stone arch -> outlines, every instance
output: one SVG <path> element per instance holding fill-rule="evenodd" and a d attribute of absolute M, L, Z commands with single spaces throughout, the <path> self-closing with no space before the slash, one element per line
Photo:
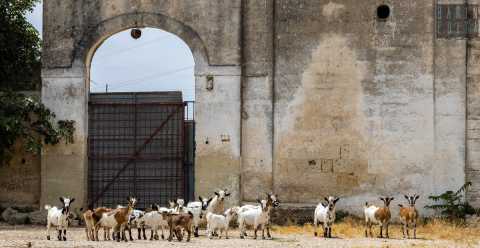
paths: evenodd
<path fill-rule="evenodd" d="M 75 50 L 74 61 L 83 61 L 85 66 L 85 79 L 88 81 L 91 62 L 94 54 L 97 49 L 103 42 L 116 33 L 136 27 L 146 27 L 157 28 L 175 35 L 184 41 L 190 49 L 193 55 L 195 63 L 195 75 L 201 74 L 206 71 L 209 64 L 208 54 L 203 42 L 199 35 L 189 26 L 171 17 L 157 13 L 138 12 L 119 15 L 102 21 L 101 22 L 85 31 Z"/>

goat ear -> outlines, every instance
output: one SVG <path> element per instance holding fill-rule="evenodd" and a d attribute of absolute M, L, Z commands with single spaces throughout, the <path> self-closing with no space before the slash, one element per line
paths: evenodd
<path fill-rule="evenodd" d="M 225 193 L 225 196 L 230 196 L 232 194 L 230 193 Z"/>
<path fill-rule="evenodd" d="M 406 195 L 404 195 L 404 198 L 408 200 L 409 200 L 409 197 Z"/>
<path fill-rule="evenodd" d="M 63 197 L 59 197 L 59 199 L 63 204 L 64 202 L 64 198 Z"/>
<path fill-rule="evenodd" d="M 74 202 L 75 200 L 75 198 L 73 198 L 70 200 L 70 204 Z"/>
<path fill-rule="evenodd" d="M 392 201 L 396 198 L 392 197 L 388 200 L 391 201 Z"/>
<path fill-rule="evenodd" d="M 382 197 L 379 198 L 379 199 L 384 202 L 385 202 L 385 199 Z"/>
<path fill-rule="evenodd" d="M 214 192 L 216 196 L 219 196 L 219 193 L 218 192 Z"/>
<path fill-rule="evenodd" d="M 415 196 L 415 200 L 419 199 L 419 197 L 421 196 L 417 195 Z"/>
<path fill-rule="evenodd" d="M 256 201 L 261 204 L 261 200 L 257 198 Z"/>
<path fill-rule="evenodd" d="M 203 199 L 200 195 L 199 197 L 199 201 L 202 202 L 203 202 Z"/>
<path fill-rule="evenodd" d="M 336 204 L 336 202 L 341 198 L 337 197 L 336 197 L 334 201 L 333 200 L 334 204 Z"/>
<path fill-rule="evenodd" d="M 324 200 L 327 202 L 330 200 L 326 197 L 324 197 Z"/>

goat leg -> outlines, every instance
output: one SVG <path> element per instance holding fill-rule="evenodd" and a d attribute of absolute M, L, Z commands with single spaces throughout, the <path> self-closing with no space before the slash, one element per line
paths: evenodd
<path fill-rule="evenodd" d="M 58 241 L 61 241 L 62 239 L 61 235 L 62 237 L 62 230 L 60 229 L 58 229 L 58 233 L 57 237 Z"/>
<path fill-rule="evenodd" d="M 381 224 L 380 227 L 380 234 L 379 238 L 383 238 L 383 224 Z"/>
<path fill-rule="evenodd" d="M 67 228 L 63 229 L 63 241 L 66 241 L 67 240 L 66 233 L 66 229 Z"/>
<path fill-rule="evenodd" d="M 255 225 L 254 232 L 254 239 L 257 239 L 257 237 L 258 225 Z"/>
<path fill-rule="evenodd" d="M 185 241 L 189 242 L 191 238 L 191 234 L 192 232 L 191 228 L 187 228 L 187 240 Z"/>
<path fill-rule="evenodd" d="M 194 229 L 194 237 L 199 237 L 199 230 L 198 226 L 195 226 Z"/>
<path fill-rule="evenodd" d="M 267 233 L 267 237 L 268 239 L 272 239 L 272 237 L 270 233 L 270 224 L 268 223 L 266 227 Z"/>
<path fill-rule="evenodd" d="M 387 223 L 386 226 L 386 237 L 388 240 L 389 236 L 389 223 Z"/>
<path fill-rule="evenodd" d="M 414 239 L 416 239 L 416 225 L 417 227 L 416 222 L 414 222 L 413 226 L 414 224 Z"/>

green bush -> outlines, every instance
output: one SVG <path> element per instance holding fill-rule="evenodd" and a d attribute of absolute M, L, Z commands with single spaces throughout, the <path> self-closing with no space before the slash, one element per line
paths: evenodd
<path fill-rule="evenodd" d="M 33 97 L 29 97 L 21 93 L 15 92 L 0 93 L 0 164 L 8 163 L 13 156 L 14 146 L 19 140 L 22 145 L 24 150 L 31 153 L 39 153 L 43 144 L 56 145 L 63 139 L 68 143 L 74 143 L 73 136 L 75 130 L 74 125 L 74 121 L 65 120 L 61 120 L 54 124 L 55 114 L 52 112 L 37 99 Z"/>
<path fill-rule="evenodd" d="M 465 199 L 464 194 L 472 184 L 471 182 L 466 182 L 461 188 L 456 191 L 447 191 L 442 194 L 429 196 L 428 198 L 432 200 L 435 204 L 424 206 L 429 209 L 433 209 L 439 211 L 442 216 L 451 220 L 460 219 L 465 219 L 466 215 L 470 215 L 475 214 L 478 210 L 474 209 Z"/>

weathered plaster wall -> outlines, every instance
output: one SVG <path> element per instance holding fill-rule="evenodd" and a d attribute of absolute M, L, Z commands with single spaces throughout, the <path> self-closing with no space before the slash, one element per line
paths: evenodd
<path fill-rule="evenodd" d="M 14 157 L 6 164 L 0 166 L 0 173 L 1 177 L 0 184 L 0 203 L 28 205 L 38 206 L 40 198 L 40 156 L 29 154 L 31 153 L 26 153 L 21 149 L 20 144 L 17 144 Z"/>
<path fill-rule="evenodd" d="M 465 166 L 466 181 L 472 182 L 472 186 L 468 192 L 467 190 L 467 198 L 472 205 L 480 208 L 480 42 L 478 38 L 468 39 L 466 44 L 467 48 L 467 68 L 466 87 L 467 95 L 466 99 L 467 109 L 466 117 L 467 121 L 466 129 L 466 168 Z M 476 0 L 468 0 L 468 3 L 473 4 L 480 4 L 480 1 Z"/>
<path fill-rule="evenodd" d="M 274 190 L 281 193 L 284 201 L 295 203 L 316 203 L 326 194 L 342 195 L 342 206 L 354 212 L 359 212 L 365 200 L 377 200 L 379 195 L 392 195 L 401 200 L 401 194 L 414 192 L 423 196 L 420 205 L 425 203 L 427 195 L 458 187 L 464 182 L 464 135 L 465 119 L 461 117 L 464 112 L 464 91 L 465 64 L 459 62 L 465 55 L 460 52 L 464 42 L 446 41 L 437 45 L 434 35 L 434 1 L 337 1 L 299 1 L 276 0 L 275 99 Z M 376 9 L 381 4 L 388 4 L 391 8 L 391 15 L 386 22 L 377 20 Z M 443 58 L 442 53 L 453 53 L 452 60 L 437 64 L 434 58 Z M 442 79 L 444 66 L 455 72 Z M 433 49 L 444 46 L 448 49 L 435 56 Z"/>

